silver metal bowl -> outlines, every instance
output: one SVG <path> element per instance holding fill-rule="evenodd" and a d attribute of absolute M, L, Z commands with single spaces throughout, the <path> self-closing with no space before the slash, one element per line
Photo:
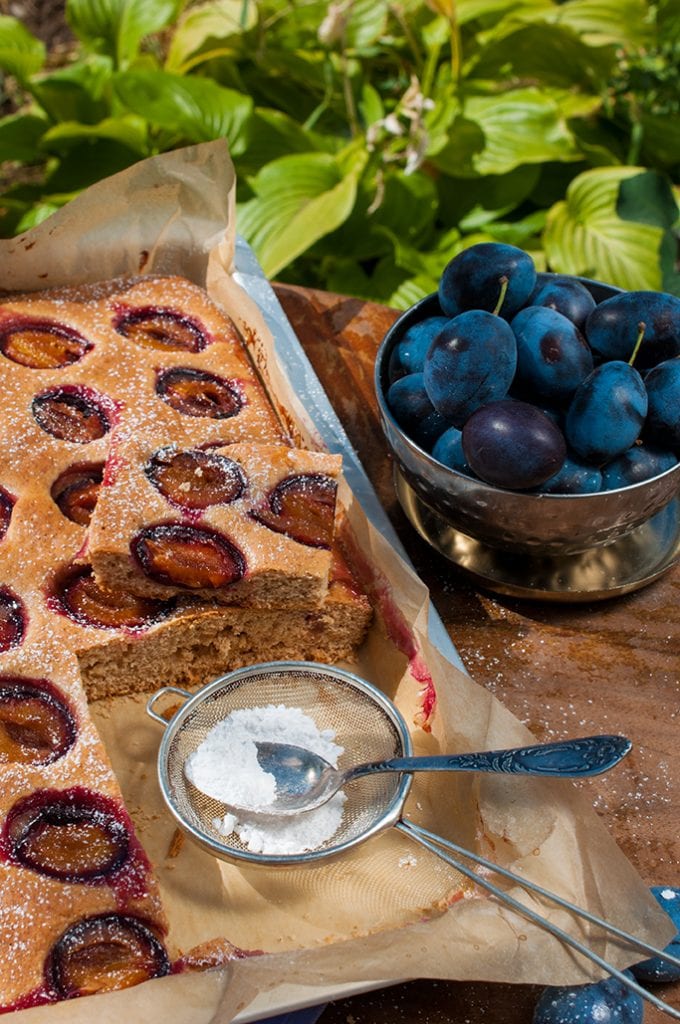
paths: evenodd
<path fill-rule="evenodd" d="M 441 464 L 404 433 L 387 405 L 386 396 L 389 385 L 389 366 L 391 353 L 409 327 L 428 316 L 441 315 L 436 293 L 424 298 L 400 316 L 387 333 L 378 350 L 375 366 L 375 387 L 382 428 L 399 471 L 420 501 L 455 529 L 494 548 L 540 556 L 570 555 L 612 542 L 629 533 L 664 508 L 680 491 L 680 463 L 658 476 L 631 486 L 592 494 L 564 495 L 531 494 L 498 488 L 464 475 Z M 578 277 L 586 285 L 598 302 L 617 293 L 620 289 Z M 548 280 L 552 275 L 539 275 Z"/>

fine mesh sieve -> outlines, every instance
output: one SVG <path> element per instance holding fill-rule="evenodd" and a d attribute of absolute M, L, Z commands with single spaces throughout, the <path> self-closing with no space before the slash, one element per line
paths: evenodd
<path fill-rule="evenodd" d="M 338 762 L 342 769 L 367 761 L 411 754 L 411 743 L 407 726 L 397 709 L 376 687 L 350 672 L 311 663 L 277 662 L 249 667 L 219 678 L 193 695 L 174 687 L 163 688 L 149 701 L 149 713 L 168 727 L 159 752 L 159 780 L 163 796 L 178 823 L 214 855 L 225 859 L 267 865 L 296 864 L 325 858 L 345 850 L 396 823 L 411 783 L 410 775 L 377 775 L 348 785 L 340 829 L 317 849 L 297 854 L 253 854 L 234 833 L 225 838 L 212 823 L 226 812 L 223 804 L 199 791 L 184 775 L 185 762 L 203 741 L 210 730 L 236 710 L 271 705 L 299 708 L 311 717 L 320 730 L 332 729 L 337 743 L 345 749 Z M 159 697 L 170 692 L 188 699 L 169 724 L 152 709 Z"/>
<path fill-rule="evenodd" d="M 212 728 L 236 710 L 272 705 L 299 708 L 313 719 L 319 730 L 331 729 L 344 751 L 337 764 L 341 770 L 363 762 L 410 755 L 413 750 L 407 725 L 393 703 L 375 686 L 346 670 L 308 662 L 270 662 L 237 670 L 213 681 L 193 695 L 172 685 L 158 690 L 147 703 L 148 714 L 166 727 L 158 757 L 158 776 L 162 795 L 177 824 L 205 850 L 218 858 L 242 864 L 274 867 L 320 863 L 393 826 L 512 909 L 550 933 L 674 1019 L 680 1020 L 679 1012 L 610 963 L 579 940 L 490 881 L 486 873 L 491 872 L 623 940 L 626 945 L 680 967 L 680 960 L 550 891 L 405 819 L 401 813 L 411 785 L 410 774 L 367 775 L 348 784 L 344 790 L 347 798 L 339 830 L 316 849 L 294 854 L 263 854 L 250 852 L 234 833 L 226 838 L 212 824 L 224 814 L 225 805 L 199 791 L 185 776 L 184 765 Z M 170 693 L 181 697 L 184 702 L 169 720 L 154 709 L 158 700 Z"/>

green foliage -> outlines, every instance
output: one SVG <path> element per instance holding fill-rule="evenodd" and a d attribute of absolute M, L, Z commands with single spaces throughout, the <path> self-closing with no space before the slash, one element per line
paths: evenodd
<path fill-rule="evenodd" d="M 0 203 L 0 232 L 8 237 L 38 223 L 93 182 L 160 151 L 217 138 L 227 138 L 237 171 L 238 224 L 269 276 L 405 307 L 434 289 L 444 264 L 459 250 L 481 239 L 503 240 L 532 251 L 538 267 L 593 277 L 625 287 L 660 288 L 680 294 L 678 255 L 680 155 L 680 30 L 677 0 L 283 0 L 66 0 L 66 15 L 78 44 L 58 69 L 47 67 L 44 46 L 13 17 L 0 17 L 0 81 L 4 80 L 6 117 L 0 119 L 0 157 L 8 173 Z"/>

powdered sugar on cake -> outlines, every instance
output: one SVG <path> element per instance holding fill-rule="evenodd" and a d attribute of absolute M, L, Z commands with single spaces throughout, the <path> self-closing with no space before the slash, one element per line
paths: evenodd
<path fill-rule="evenodd" d="M 329 729 L 320 730 L 314 720 L 300 709 L 281 705 L 270 705 L 263 707 L 237 709 L 210 730 L 202 742 L 185 763 L 185 775 L 202 792 L 231 806 L 264 811 L 275 800 L 276 784 L 273 775 L 264 771 L 257 760 L 256 741 L 264 741 L 286 743 L 302 747 L 318 754 L 335 767 L 344 749 L 335 743 L 335 733 Z M 213 820 L 214 828 L 223 836 L 235 834 L 251 852 L 273 855 L 295 854 L 320 847 L 334 835 L 340 825 L 346 796 L 341 791 L 324 805 L 312 811 L 278 821 L 241 820 L 235 812 Z"/>

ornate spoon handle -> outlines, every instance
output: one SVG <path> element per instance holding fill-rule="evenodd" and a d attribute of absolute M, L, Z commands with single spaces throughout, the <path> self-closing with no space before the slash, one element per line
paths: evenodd
<path fill-rule="evenodd" d="M 477 753 L 396 758 L 359 766 L 347 773 L 346 780 L 373 773 L 395 771 L 460 771 L 497 772 L 530 775 L 572 777 L 586 777 L 601 774 L 617 764 L 631 749 L 632 743 L 626 737 L 614 735 L 600 735 L 517 748 Z"/>

